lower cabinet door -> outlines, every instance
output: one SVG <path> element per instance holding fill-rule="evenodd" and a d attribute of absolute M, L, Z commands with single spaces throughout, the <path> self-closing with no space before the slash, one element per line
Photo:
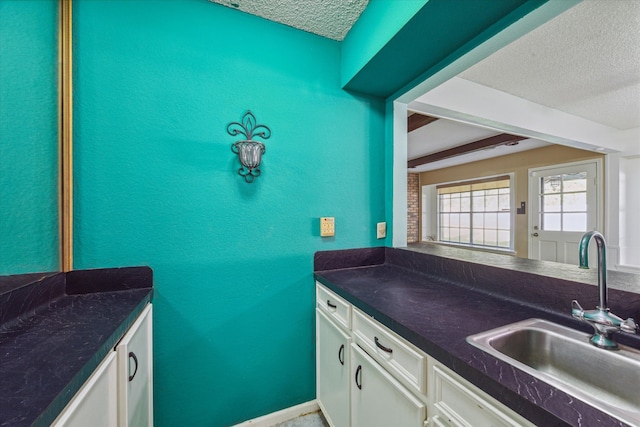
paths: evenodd
<path fill-rule="evenodd" d="M 351 366 L 351 427 L 424 427 L 426 416 L 426 405 L 418 399 L 388 373 L 375 361 L 356 345 L 352 343 Z"/>
<path fill-rule="evenodd" d="M 317 353 L 316 357 L 317 369 L 317 399 L 324 415 L 331 426 L 338 427 L 348 427 L 350 422 L 349 415 L 349 386 L 350 346 L 351 338 L 333 323 L 321 310 L 316 309 L 317 341 L 316 345 Z"/>
<path fill-rule="evenodd" d="M 117 372 L 116 353 L 111 351 L 73 398 L 67 406 L 53 423 L 53 427 L 116 427 L 118 423 L 117 417 L 118 413 L 117 402 Z"/>
<path fill-rule="evenodd" d="M 153 426 L 153 417 L 152 378 L 153 374 L 152 361 L 152 307 L 150 303 L 116 347 L 118 362 L 118 417 L 120 426 L 139 427 Z"/>

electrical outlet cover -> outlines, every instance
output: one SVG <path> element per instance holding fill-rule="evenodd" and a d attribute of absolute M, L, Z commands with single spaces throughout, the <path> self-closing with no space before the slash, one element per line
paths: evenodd
<path fill-rule="evenodd" d="M 335 235 L 335 217 L 320 217 L 320 237 L 330 237 Z"/>

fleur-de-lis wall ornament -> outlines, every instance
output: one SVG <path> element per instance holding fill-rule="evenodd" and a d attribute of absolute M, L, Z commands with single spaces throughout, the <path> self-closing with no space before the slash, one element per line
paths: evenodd
<path fill-rule="evenodd" d="M 261 173 L 259 167 L 261 162 L 262 156 L 265 152 L 265 146 L 263 143 L 253 140 L 254 136 L 259 137 L 266 140 L 271 137 L 271 129 L 265 125 L 258 125 L 255 117 L 249 109 L 244 115 L 241 122 L 233 122 L 228 124 L 227 131 L 231 136 L 242 135 L 247 139 L 235 142 L 231 147 L 232 152 L 238 155 L 241 165 L 238 173 L 245 178 L 246 183 L 252 183 Z"/>

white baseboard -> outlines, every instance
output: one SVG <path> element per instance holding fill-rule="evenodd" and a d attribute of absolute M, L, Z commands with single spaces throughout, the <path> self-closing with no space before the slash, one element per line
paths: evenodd
<path fill-rule="evenodd" d="M 316 412 L 320 409 L 316 400 L 311 401 L 294 406 L 275 412 L 250 420 L 238 424 L 233 427 L 271 427 L 279 423 L 285 422 L 303 415 Z"/>

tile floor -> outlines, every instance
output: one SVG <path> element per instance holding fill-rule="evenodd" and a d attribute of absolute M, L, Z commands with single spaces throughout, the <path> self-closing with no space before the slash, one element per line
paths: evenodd
<path fill-rule="evenodd" d="M 328 423 L 323 416 L 320 411 L 312 413 L 278 424 L 273 427 L 329 427 Z"/>

